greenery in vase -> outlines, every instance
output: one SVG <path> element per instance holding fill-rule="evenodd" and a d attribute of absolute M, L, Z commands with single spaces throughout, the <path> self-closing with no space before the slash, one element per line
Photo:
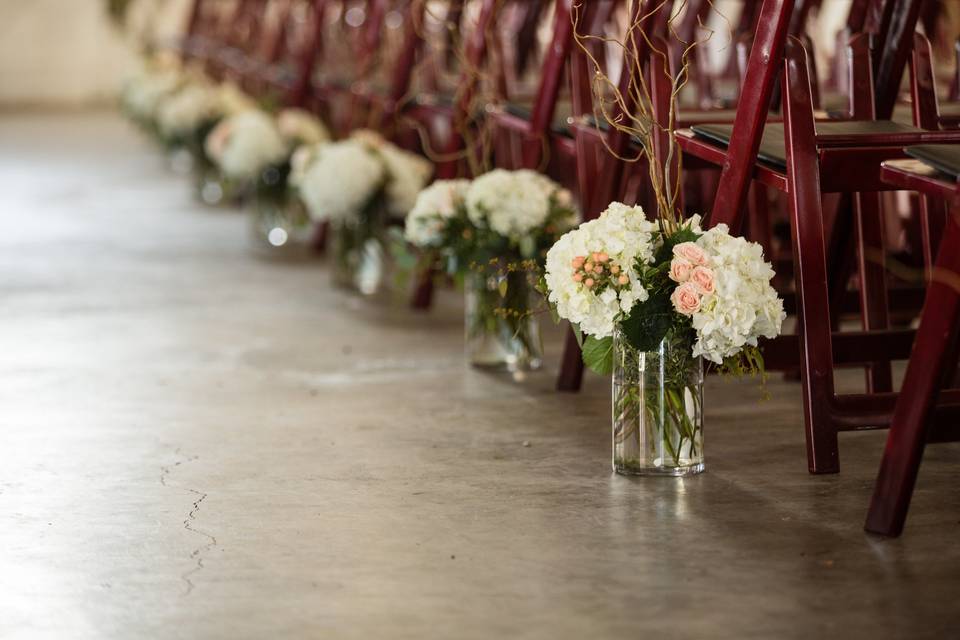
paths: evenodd
<path fill-rule="evenodd" d="M 617 337 L 618 362 L 614 365 L 613 417 L 614 423 L 614 464 L 628 471 L 639 471 L 659 461 L 661 466 L 681 467 L 702 457 L 701 382 L 702 370 L 701 359 L 691 356 L 691 335 L 674 334 L 671 330 L 665 337 L 658 349 L 644 354 L 645 367 L 632 366 L 642 358 L 620 332 Z"/>

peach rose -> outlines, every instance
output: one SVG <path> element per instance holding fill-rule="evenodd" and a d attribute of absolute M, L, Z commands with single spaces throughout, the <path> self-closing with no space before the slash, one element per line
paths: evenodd
<path fill-rule="evenodd" d="M 673 246 L 673 255 L 686 260 L 696 266 L 703 266 L 707 264 L 707 257 L 703 249 L 693 242 L 685 242 Z"/>
<path fill-rule="evenodd" d="M 700 295 L 695 285 L 688 282 L 677 287 L 671 296 L 671 301 L 677 312 L 683 315 L 690 316 L 700 310 Z"/>
<path fill-rule="evenodd" d="M 709 294 L 714 292 L 714 273 L 710 268 L 706 267 L 698 266 L 692 272 L 689 279 L 692 284 L 697 287 L 701 294 Z"/>
<path fill-rule="evenodd" d="M 682 258 L 676 257 L 672 261 L 670 267 L 669 278 L 678 283 L 682 283 L 689 280 L 694 267 L 690 262 Z"/>
<path fill-rule="evenodd" d="M 233 133 L 233 128 L 232 123 L 228 120 L 223 120 L 208 135 L 205 141 L 205 150 L 210 157 L 215 160 L 221 159 L 228 143 Z"/>

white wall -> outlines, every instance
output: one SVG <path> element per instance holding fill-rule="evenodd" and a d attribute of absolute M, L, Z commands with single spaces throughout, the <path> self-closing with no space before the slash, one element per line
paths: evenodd
<path fill-rule="evenodd" d="M 108 19 L 105 0 L 0 0 L 0 107 L 45 105 L 68 106 L 111 101 L 123 77 L 136 67 L 139 37 L 144 29 L 162 35 L 179 32 L 190 0 L 137 0 L 131 9 L 131 32 L 124 33 Z"/>

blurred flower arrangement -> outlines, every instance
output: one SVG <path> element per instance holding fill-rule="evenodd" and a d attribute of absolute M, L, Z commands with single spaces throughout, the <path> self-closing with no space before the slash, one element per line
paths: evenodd
<path fill-rule="evenodd" d="M 539 173 L 527 170 L 512 171 L 494 170 L 475 179 L 438 181 L 420 193 L 406 221 L 405 238 L 421 251 L 423 264 L 443 264 L 443 270 L 465 287 L 467 298 L 466 329 L 468 357 L 473 365 L 518 370 L 538 368 L 542 358 L 542 348 L 536 314 L 539 296 L 536 287 L 547 250 L 560 235 L 574 226 L 578 219 L 570 193 Z"/>
<path fill-rule="evenodd" d="M 415 204 L 417 195 L 432 176 L 433 165 L 426 159 L 397 147 L 374 132 L 359 130 L 345 140 L 327 144 L 315 144 L 301 147 L 294 156 L 290 182 L 306 204 L 309 214 L 315 221 L 328 222 L 333 228 L 334 282 L 369 294 L 377 293 L 390 286 L 389 262 L 392 258 L 389 228 L 394 220 L 401 221 Z"/>

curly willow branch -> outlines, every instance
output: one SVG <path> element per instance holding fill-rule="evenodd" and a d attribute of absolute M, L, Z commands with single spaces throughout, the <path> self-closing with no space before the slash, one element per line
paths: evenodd
<path fill-rule="evenodd" d="M 601 35 L 580 33 L 585 0 L 575 0 L 573 7 L 574 39 L 581 53 L 585 55 L 594 76 L 592 86 L 595 128 L 603 121 L 613 130 L 631 139 L 639 149 L 636 155 L 624 156 L 611 147 L 608 136 L 598 133 L 608 153 L 620 161 L 632 163 L 646 157 L 652 193 L 656 204 L 658 221 L 665 231 L 675 230 L 679 223 L 678 216 L 682 184 L 681 155 L 675 137 L 677 107 L 683 90 L 690 78 L 691 55 L 695 49 L 709 41 L 714 32 L 706 28 L 698 16 L 696 32 L 707 34 L 701 39 L 693 38 L 687 43 L 676 29 L 676 19 L 686 11 L 691 10 L 687 0 L 682 0 L 666 21 L 667 36 L 682 46 L 677 72 L 670 69 L 670 51 L 659 48 L 644 28 L 656 14 L 666 10 L 666 0 L 662 1 L 645 13 L 633 11 L 622 39 Z M 591 50 L 590 43 L 599 43 L 604 51 L 609 48 L 619 49 L 623 60 L 622 74 L 627 74 L 624 89 L 606 74 L 604 67 Z M 667 115 L 658 113 L 647 75 L 648 71 L 662 73 L 671 85 Z M 667 144 L 663 157 L 657 159 L 655 138 L 664 134 Z M 642 38 L 648 52 L 644 60 L 639 58 L 637 50 Z M 665 125 L 658 121 L 658 114 L 667 117 Z M 708 0 L 712 11 L 716 11 L 712 0 Z M 662 71 L 655 67 L 662 64 Z"/>

